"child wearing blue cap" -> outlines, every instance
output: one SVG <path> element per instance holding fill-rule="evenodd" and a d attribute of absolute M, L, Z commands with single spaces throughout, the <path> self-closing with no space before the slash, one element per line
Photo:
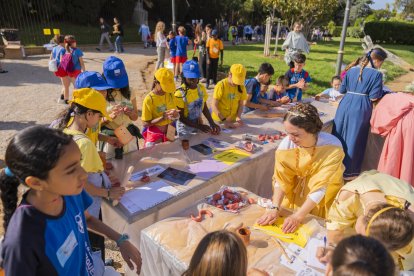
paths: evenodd
<path fill-rule="evenodd" d="M 97 72 L 91 71 L 87 71 L 80 73 L 75 82 L 75 89 L 88 88 L 92 88 L 99 92 L 106 98 L 107 90 L 111 88 L 106 82 L 102 75 Z M 87 128 L 86 134 L 92 141 L 96 145 L 100 141 L 107 143 L 115 147 L 122 147 L 122 145 L 116 137 L 109 136 L 101 133 L 101 126 L 102 122 L 101 120 L 96 128 Z"/>
<path fill-rule="evenodd" d="M 107 110 L 112 121 L 105 121 L 102 127 L 102 131 L 107 135 L 114 136 L 114 132 L 118 127 L 123 126 L 128 129 L 132 136 L 136 137 L 136 140 L 120 148 L 113 148 L 112 145 L 102 145 L 102 147 L 109 157 L 115 155 L 115 157 L 121 159 L 123 153 L 130 152 L 139 149 L 138 140 L 139 138 L 143 138 L 138 127 L 133 124 L 138 118 L 138 112 L 136 98 L 135 94 L 131 93 L 129 86 L 129 81 L 125 66 L 122 60 L 114 56 L 110 56 L 104 61 L 103 68 L 104 76 L 110 89 L 109 89 L 106 97 L 108 104 Z"/>
<path fill-rule="evenodd" d="M 206 103 L 207 101 L 208 95 L 205 88 L 202 84 L 199 84 L 200 73 L 199 69 L 199 65 L 195 60 L 190 60 L 183 63 L 182 84 L 175 92 L 175 102 L 180 112 L 180 118 L 177 124 L 177 130 L 178 136 L 182 139 L 188 139 L 191 134 L 200 131 L 217 135 L 220 133 L 220 127 L 216 124 L 212 118 Z M 203 113 L 209 123 L 209 125 L 204 124 L 202 118 Z"/>

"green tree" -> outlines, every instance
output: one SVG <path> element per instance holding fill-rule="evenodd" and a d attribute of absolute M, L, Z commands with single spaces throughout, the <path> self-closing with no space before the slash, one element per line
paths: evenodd
<path fill-rule="evenodd" d="M 334 11 L 338 4 L 338 0 L 262 0 L 263 4 L 268 7 L 274 7 L 288 23 L 292 28 L 295 21 L 301 21 L 304 26 L 304 34 L 308 35 L 313 27 L 317 23 L 327 23 L 332 17 Z"/>
<path fill-rule="evenodd" d="M 403 13 L 407 15 L 411 13 L 414 13 L 414 0 L 395 0 L 394 4 L 396 8 L 401 9 L 402 9 Z"/>

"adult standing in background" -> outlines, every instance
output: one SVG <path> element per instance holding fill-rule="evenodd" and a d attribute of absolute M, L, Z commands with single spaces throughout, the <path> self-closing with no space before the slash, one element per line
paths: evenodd
<path fill-rule="evenodd" d="M 110 26 L 106 23 L 104 19 L 102 17 L 99 19 L 100 25 L 100 29 L 101 33 L 99 47 L 96 48 L 97 51 L 101 51 L 101 50 L 104 40 L 106 40 L 108 44 L 110 49 L 109 51 L 113 51 L 114 49 L 109 37 Z"/>
<path fill-rule="evenodd" d="M 294 26 L 294 30 L 288 33 L 288 34 L 285 41 L 282 46 L 282 50 L 285 50 L 285 55 L 284 59 L 287 65 L 289 65 L 291 69 L 292 68 L 294 67 L 293 61 L 293 57 L 294 57 L 296 53 L 304 53 L 309 54 L 310 50 L 308 43 L 302 32 L 302 24 L 298 22 L 295 22 Z"/>
<path fill-rule="evenodd" d="M 116 17 L 114 18 L 114 22 L 115 24 L 113 26 L 114 30 L 113 33 L 116 37 L 115 42 L 115 53 L 122 53 L 124 52 L 123 43 L 123 37 L 124 35 L 123 28 L 118 18 Z"/>
<path fill-rule="evenodd" d="M 383 95 L 383 80 L 382 74 L 379 70 L 387 56 L 386 52 L 379 48 L 374 48 L 362 59 L 359 65 L 351 68 L 347 73 L 343 81 L 339 92 L 345 95 L 338 107 L 334 120 L 333 129 L 332 134 L 336 136 L 342 143 L 345 154 L 344 164 L 346 168 L 344 174 L 344 179 L 350 180 L 356 177 L 360 174 L 368 137 L 373 106 L 373 102 L 379 100 Z"/>
<path fill-rule="evenodd" d="M 198 45 L 199 51 L 199 65 L 201 73 L 202 78 L 200 82 L 204 83 L 206 82 L 207 74 L 207 60 L 206 43 L 211 36 L 211 24 L 207 24 L 204 31 L 201 24 L 198 24 L 195 33 L 196 38 L 194 42 Z"/>
<path fill-rule="evenodd" d="M 165 26 L 164 22 L 160 21 L 159 21 L 156 26 L 155 35 L 156 40 L 157 54 L 158 58 L 156 68 L 157 69 L 164 67 L 165 52 L 167 45 L 167 40 L 164 34 Z"/>
<path fill-rule="evenodd" d="M 144 48 L 147 48 L 149 45 L 148 39 L 149 39 L 151 33 L 149 27 L 144 23 L 142 23 L 140 27 L 138 32 L 141 34 L 141 38 L 143 43 L 144 43 Z"/>

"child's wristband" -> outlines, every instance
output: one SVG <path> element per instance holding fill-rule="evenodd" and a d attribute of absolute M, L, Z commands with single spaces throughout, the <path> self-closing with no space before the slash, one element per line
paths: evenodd
<path fill-rule="evenodd" d="M 117 246 L 120 247 L 122 244 L 124 242 L 128 240 L 129 240 L 129 238 L 128 234 L 124 234 L 126 233 L 122 234 L 121 234 L 120 238 L 116 241 Z"/>

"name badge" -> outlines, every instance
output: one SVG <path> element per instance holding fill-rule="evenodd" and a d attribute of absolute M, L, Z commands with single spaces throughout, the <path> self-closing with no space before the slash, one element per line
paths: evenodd
<path fill-rule="evenodd" d="M 62 245 L 58 250 L 56 254 L 59 262 L 63 268 L 65 264 L 72 254 L 74 250 L 78 244 L 76 237 L 73 230 L 72 230 L 70 234 L 68 236 L 65 241 Z"/>

